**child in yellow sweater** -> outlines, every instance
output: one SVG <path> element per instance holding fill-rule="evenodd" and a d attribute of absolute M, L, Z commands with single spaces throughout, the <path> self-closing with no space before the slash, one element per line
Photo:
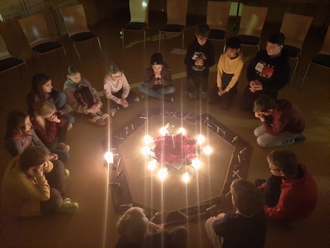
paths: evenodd
<path fill-rule="evenodd" d="M 230 108 L 232 101 L 234 97 L 237 93 L 237 83 L 244 64 L 240 50 L 240 40 L 236 37 L 232 37 L 227 40 L 225 53 L 220 56 L 218 64 L 217 77 L 217 83 L 214 87 L 209 93 L 209 97 L 208 102 L 211 104 L 218 102 L 221 102 L 221 106 L 224 110 Z"/>

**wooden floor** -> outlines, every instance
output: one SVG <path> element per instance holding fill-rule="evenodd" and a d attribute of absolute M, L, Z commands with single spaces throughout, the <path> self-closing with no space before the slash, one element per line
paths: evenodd
<path fill-rule="evenodd" d="M 96 127 L 87 120 L 87 116 L 74 114 L 76 121 L 74 128 L 67 134 L 67 142 L 71 147 L 70 158 L 66 165 L 70 172 L 70 176 L 67 180 L 68 196 L 79 203 L 79 212 L 72 215 L 60 215 L 32 218 L 13 218 L 2 212 L 1 221 L 1 247 L 66 247 L 70 248 L 81 247 L 91 248 L 102 247 L 114 247 L 118 238 L 116 223 L 119 216 L 114 213 L 112 198 L 107 183 L 107 169 L 103 163 L 103 140 L 115 129 L 122 125 L 140 111 L 149 106 L 162 106 L 160 101 L 153 99 L 148 102 L 142 101 L 124 110 L 117 112 L 112 127 Z M 322 44 L 321 29 L 314 27 L 309 30 L 303 49 L 303 55 L 292 85 L 286 87 L 279 92 L 279 98 L 285 98 L 300 106 L 307 124 L 305 132 L 306 140 L 287 147 L 296 153 L 300 162 L 306 165 L 316 179 L 319 189 L 319 201 L 316 209 L 308 219 L 301 221 L 292 229 L 286 229 L 276 223 L 270 222 L 268 226 L 266 244 L 266 248 L 319 247 L 330 247 L 330 215 L 329 210 L 330 188 L 330 137 L 329 133 L 330 119 L 330 72 L 314 66 L 302 89 L 298 88 L 309 60 L 320 50 Z M 133 91 L 137 92 L 137 85 L 144 80 L 144 69 L 148 66 L 151 54 L 159 50 L 157 36 L 159 27 L 165 23 L 165 17 L 161 14 L 152 14 L 148 36 L 153 35 L 153 39 L 146 42 L 146 53 L 142 52 L 142 33 L 131 32 L 125 34 L 126 48 L 123 52 L 119 35 L 120 27 L 129 20 L 127 12 L 122 12 L 90 28 L 99 35 L 103 48 L 104 60 L 102 60 L 97 44 L 88 43 L 81 45 L 80 49 L 85 66 L 82 68 L 77 57 L 67 38 L 61 39 L 69 53 L 67 61 L 63 55 L 50 54 L 41 58 L 47 73 L 52 79 L 54 87 L 62 89 L 66 76 L 66 69 L 69 64 L 75 64 L 81 68 L 82 76 L 88 79 L 100 93 L 103 88 L 103 78 L 111 61 L 119 63 L 122 67 Z M 238 101 L 243 89 L 247 83 L 245 76 L 247 62 L 256 51 L 243 49 L 246 62 L 239 83 L 239 92 L 230 110 L 223 110 L 215 105 L 209 105 L 205 102 L 187 100 L 186 89 L 185 66 L 183 62 L 184 55 L 171 53 L 174 48 L 181 48 L 181 37 L 171 37 L 166 42 L 162 40 L 161 51 L 166 62 L 170 65 L 177 91 L 174 96 L 175 102 L 166 105 L 192 110 L 199 113 L 209 113 L 252 145 L 253 151 L 247 180 L 253 181 L 258 178 L 266 178 L 269 174 L 266 157 L 272 149 L 261 148 L 256 143 L 252 130 L 261 123 L 250 114 L 241 112 L 238 107 Z M 16 69 L 0 75 L 0 137 L 4 137 L 7 113 L 13 109 L 26 110 L 25 96 L 29 90 L 32 74 L 42 71 L 37 62 L 29 61 L 30 75 L 24 68 Z M 205 248 L 210 247 L 204 229 L 205 219 L 187 224 L 189 232 L 189 247 L 194 248 L 201 247 Z M 0 178 L 11 158 L 4 147 L 4 140 L 0 138 Z M 266 23 L 262 34 L 263 46 L 268 35 L 275 31 L 279 31 L 280 23 Z M 185 47 L 194 39 L 194 29 L 189 29 L 185 37 Z M 215 48 L 215 57 L 217 61 L 222 51 L 222 44 L 213 41 Z M 210 86 L 215 84 L 216 76 L 214 67 L 209 77 Z M 190 18 L 189 25 L 195 24 L 200 19 Z M 228 33 L 232 36 L 236 31 L 229 26 Z M 106 99 L 102 97 L 104 105 L 103 109 L 107 111 Z M 230 20 L 233 25 L 236 20 Z"/>

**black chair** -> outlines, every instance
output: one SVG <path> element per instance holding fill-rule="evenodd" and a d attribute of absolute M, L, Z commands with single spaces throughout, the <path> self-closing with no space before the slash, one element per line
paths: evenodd
<path fill-rule="evenodd" d="M 308 65 L 306 71 L 299 87 L 300 90 L 306 77 L 310 69 L 310 66 L 313 64 L 326 69 L 330 69 L 330 27 L 329 25 L 323 44 L 321 51 L 315 56 L 313 58 Z"/>

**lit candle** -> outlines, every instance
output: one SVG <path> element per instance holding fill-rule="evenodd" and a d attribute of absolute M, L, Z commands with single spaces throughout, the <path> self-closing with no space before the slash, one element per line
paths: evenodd
<path fill-rule="evenodd" d="M 113 153 L 109 151 L 105 153 L 104 157 L 106 161 L 108 164 L 112 164 L 113 162 Z"/>

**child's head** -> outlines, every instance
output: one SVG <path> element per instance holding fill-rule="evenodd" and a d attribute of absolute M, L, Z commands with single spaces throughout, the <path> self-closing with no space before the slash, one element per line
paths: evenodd
<path fill-rule="evenodd" d="M 267 160 L 269 164 L 269 168 L 272 174 L 276 176 L 289 176 L 293 175 L 297 172 L 298 166 L 298 161 L 297 157 L 292 151 L 282 149 L 284 150 L 279 150 L 273 151 L 267 156 Z"/>
<path fill-rule="evenodd" d="M 232 197 L 233 204 L 241 214 L 249 216 L 259 213 L 263 211 L 263 207 L 265 204 L 265 200 L 263 195 L 261 191 L 252 183 L 246 180 L 242 179 L 237 179 L 232 182 L 232 183 L 230 187 L 230 190 Z"/>
<path fill-rule="evenodd" d="M 267 54 L 272 57 L 274 57 L 280 54 L 285 42 L 285 35 L 281 32 L 271 34 L 268 38 L 266 48 Z"/>
<path fill-rule="evenodd" d="M 24 150 L 19 159 L 19 169 L 26 173 L 33 175 L 33 173 L 29 173 L 29 170 L 35 170 L 42 169 L 45 162 L 48 161 L 49 156 L 49 152 L 45 147 L 39 146 L 30 146 Z"/>
<path fill-rule="evenodd" d="M 16 110 L 12 110 L 14 111 L 9 112 L 7 119 L 7 124 L 5 137 L 7 138 L 11 138 L 15 135 L 20 135 L 25 136 L 31 129 L 32 124 L 31 123 L 30 119 L 27 113 L 20 111 Z"/>
<path fill-rule="evenodd" d="M 42 118 L 46 119 L 53 115 L 55 113 L 56 109 L 56 108 L 53 104 L 48 101 L 44 100 L 38 100 L 38 101 L 34 103 L 33 107 L 35 116 L 38 116 Z"/>
<path fill-rule="evenodd" d="M 255 113 L 259 113 L 265 115 L 271 115 L 276 106 L 276 104 L 275 100 L 271 97 L 267 95 L 263 94 L 264 95 L 261 95 L 255 100 L 253 110 Z"/>
<path fill-rule="evenodd" d="M 205 45 L 206 42 L 208 38 L 210 31 L 210 29 L 208 25 L 206 24 L 200 24 L 202 25 L 198 25 L 198 26 L 195 33 L 198 43 L 202 46 Z"/>
<path fill-rule="evenodd" d="M 108 72 L 112 79 L 116 81 L 117 80 L 121 79 L 123 71 L 122 73 L 122 71 L 119 65 L 115 63 L 111 63 L 109 67 L 109 71 Z"/>
<path fill-rule="evenodd" d="M 160 73 L 162 71 L 163 63 L 164 65 L 163 57 L 161 53 L 154 53 L 153 55 L 152 53 L 150 64 L 155 73 Z"/>
<path fill-rule="evenodd" d="M 75 83 L 79 83 L 81 80 L 81 74 L 79 70 L 76 66 L 72 65 L 71 64 L 68 68 L 68 72 L 67 77 L 69 79 L 73 82 Z"/>
<path fill-rule="evenodd" d="M 237 57 L 240 51 L 240 48 L 241 44 L 239 38 L 236 36 L 229 38 L 226 43 L 226 52 L 225 52 L 229 58 L 233 59 Z"/>
<path fill-rule="evenodd" d="M 138 207 L 133 207 L 129 209 L 122 215 L 117 224 L 118 231 L 120 235 L 121 236 L 125 239 L 130 242 L 141 242 L 144 238 L 147 231 L 148 223 L 149 222 L 144 213 L 143 209 L 142 209 Z"/>
<path fill-rule="evenodd" d="M 46 75 L 43 73 L 37 73 L 39 74 L 35 74 L 32 79 L 32 87 L 31 92 L 32 92 L 37 95 L 40 99 L 44 99 L 43 93 L 50 93 L 52 90 L 52 82 L 50 78 Z"/>

